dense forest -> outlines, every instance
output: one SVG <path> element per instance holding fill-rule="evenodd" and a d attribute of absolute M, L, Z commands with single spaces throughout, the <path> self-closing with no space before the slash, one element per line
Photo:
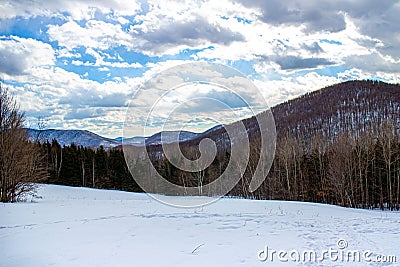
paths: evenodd
<path fill-rule="evenodd" d="M 138 192 L 141 191 L 134 181 L 129 172 L 125 162 L 124 156 L 122 151 L 117 149 L 105 150 L 102 146 L 96 149 L 73 145 L 61 147 L 57 141 L 53 139 L 52 143 L 48 142 L 40 144 L 46 157 L 46 164 L 49 174 L 46 183 L 67 185 L 74 186 L 82 186 L 96 188 L 113 189 Z"/>
<path fill-rule="evenodd" d="M 228 195 L 259 199 L 276 199 L 306 201 L 334 204 L 349 207 L 363 208 L 400 209 L 400 86 L 376 81 L 350 81 L 319 90 L 281 104 L 272 109 L 276 122 L 278 136 L 274 162 L 266 180 L 254 193 L 249 191 L 249 183 L 259 159 L 260 140 L 258 124 L 253 117 L 243 121 L 249 133 L 251 154 L 245 173 L 237 185 L 230 191 Z M 140 192 L 140 188 L 131 176 L 125 161 L 121 146 L 113 149 L 79 147 L 75 145 L 61 147 L 55 140 L 40 145 L 46 156 L 46 164 L 50 174 L 47 183 L 104 188 Z M 163 156 L 161 145 L 148 146 L 147 150 L 156 169 L 164 177 L 173 183 L 188 187 L 208 184 L 223 173 L 230 159 L 230 146 L 223 128 L 218 128 L 204 136 L 216 141 L 218 150 L 215 158 L 211 165 L 203 171 L 194 173 L 182 171 L 174 166 Z M 191 140 L 180 144 L 183 154 L 192 159 L 197 157 L 199 140 Z M 144 172 L 136 175 L 146 175 Z"/>

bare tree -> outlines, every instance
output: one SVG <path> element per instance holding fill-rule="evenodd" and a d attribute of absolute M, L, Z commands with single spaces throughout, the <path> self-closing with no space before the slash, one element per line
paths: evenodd
<path fill-rule="evenodd" d="M 393 193 L 394 189 L 393 188 L 394 183 L 392 179 L 393 167 L 395 160 L 395 144 L 396 132 L 395 125 L 392 121 L 388 120 L 387 122 L 383 123 L 381 132 L 379 137 L 382 144 L 384 162 L 385 162 L 387 181 L 387 189 L 389 197 L 388 201 L 389 201 L 388 205 L 390 209 L 394 209 Z"/>
<path fill-rule="evenodd" d="M 361 194 L 360 199 L 362 207 L 369 207 L 370 203 L 369 204 L 370 199 L 369 194 L 370 194 L 369 189 L 369 175 L 368 171 L 373 159 L 372 160 L 372 155 L 371 151 L 370 151 L 374 144 L 373 138 L 371 133 L 372 129 L 364 132 L 359 132 L 358 137 L 353 135 L 352 138 L 352 143 L 354 148 L 356 169 L 355 177 L 359 184 L 360 192 Z"/>
<path fill-rule="evenodd" d="M 328 166 L 328 176 L 331 182 L 334 187 L 337 198 L 337 203 L 343 206 L 347 206 L 354 207 L 354 193 L 355 189 L 352 175 L 354 172 L 354 163 L 352 157 L 352 148 L 350 138 L 345 134 L 340 134 L 336 140 L 332 145 L 329 152 L 331 161 L 330 159 Z"/>
<path fill-rule="evenodd" d="M 44 164 L 44 157 L 40 149 L 37 144 L 29 142 L 28 132 L 24 127 L 24 115 L 19 109 L 13 97 L 9 95 L 8 90 L 4 88 L 0 85 L 0 174 L 1 202 L 14 202 L 20 200 L 26 195 L 33 192 L 36 186 L 35 182 L 41 181 L 47 178 L 47 170 Z"/>
<path fill-rule="evenodd" d="M 327 177 L 326 169 L 327 168 L 324 156 L 326 155 L 329 145 L 329 141 L 327 137 L 321 134 L 317 134 L 312 138 L 311 145 L 312 149 L 311 150 L 311 154 L 315 157 L 314 166 L 316 173 L 318 173 L 320 190 L 321 197 L 323 202 L 326 203 L 329 198 L 329 193 L 331 185 Z"/>
<path fill-rule="evenodd" d="M 203 195 L 203 185 L 205 177 L 205 173 L 204 169 L 202 170 L 200 170 L 200 165 L 198 161 L 197 160 L 194 167 L 200 171 L 192 172 L 192 173 L 194 180 L 195 181 L 199 191 L 199 195 Z M 195 148 L 190 150 L 190 155 L 194 155 L 194 159 L 198 159 L 200 156 L 200 151 Z"/>
<path fill-rule="evenodd" d="M 287 135 L 283 137 L 279 143 L 278 149 L 278 153 L 280 157 L 284 170 L 285 175 L 284 175 L 286 183 L 288 195 L 288 199 L 296 199 L 299 194 L 298 184 L 299 184 L 298 178 L 299 180 L 300 163 L 299 158 L 301 154 L 301 148 L 298 140 L 297 140 L 291 135 L 287 134 Z"/>

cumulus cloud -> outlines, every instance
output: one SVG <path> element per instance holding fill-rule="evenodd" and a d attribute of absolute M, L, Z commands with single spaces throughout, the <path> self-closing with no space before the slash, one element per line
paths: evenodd
<path fill-rule="evenodd" d="M 236 0 L 240 3 L 247 7 L 256 8 L 260 11 L 258 18 L 264 22 L 274 25 L 305 25 L 304 32 L 308 33 L 321 32 L 327 32 L 334 33 L 342 31 L 346 29 L 346 15 L 355 23 L 360 33 L 382 41 L 383 45 L 378 49 L 384 53 L 390 55 L 396 58 L 400 58 L 400 41 L 398 27 L 400 23 L 400 2 L 387 0 L 378 2 L 373 0 L 357 1 L 346 0 L 344 1 L 334 2 L 327 0 L 311 0 L 307 1 L 295 0 L 287 0 L 283 1 L 277 0 L 266 1 L 248 0 Z"/>
<path fill-rule="evenodd" d="M 280 79 L 273 79 L 255 80 L 254 82 L 261 91 L 270 108 L 289 99 L 292 99 L 299 96 L 304 94 L 342 81 L 342 79 L 335 77 L 324 76 L 319 74 L 315 72 L 309 72 L 307 74 L 295 77 L 288 77 Z"/>
<path fill-rule="evenodd" d="M 85 79 L 76 73 L 67 71 L 57 67 L 50 68 L 38 67 L 30 75 L 6 76 L 6 81 L 13 81 L 17 84 L 21 84 L 24 86 L 16 87 L 12 85 L 5 85 L 12 88 L 12 92 L 15 94 L 22 109 L 27 112 L 27 117 L 29 121 L 35 121 L 35 118 L 42 117 L 51 122 L 51 127 L 61 127 L 72 130 L 75 126 L 79 129 L 97 130 L 100 134 L 98 121 L 102 121 L 102 124 L 116 125 L 123 122 L 126 103 L 129 99 L 133 89 L 138 85 L 138 79 L 131 79 L 128 81 L 109 81 L 102 83 L 96 81 Z M 116 128 L 111 126 L 106 128 L 109 134 Z"/>
<path fill-rule="evenodd" d="M 246 41 L 243 34 L 220 24 L 216 20 L 209 19 L 208 14 L 200 15 L 192 9 L 195 3 L 191 2 L 184 5 L 186 8 L 181 16 L 176 16 L 174 11 L 169 13 L 160 9 L 158 4 L 149 5 L 150 10 L 144 15 L 139 15 L 135 16 L 135 21 L 130 21 L 121 17 L 115 20 L 118 23 L 111 23 L 98 20 L 94 18 L 90 18 L 82 25 L 70 17 L 68 21 L 61 25 L 49 25 L 47 33 L 52 41 L 57 41 L 60 46 L 68 48 L 70 50 L 81 46 L 105 50 L 111 47 L 122 46 L 136 51 L 142 53 L 150 55 L 176 54 L 184 49 L 188 48 L 192 49 L 206 47 L 212 44 L 228 45 L 236 41 Z M 122 29 L 122 25 L 129 25 L 129 32 Z M 179 3 L 170 0 L 170 3 Z M 173 5 L 176 7 L 180 5 Z"/>
<path fill-rule="evenodd" d="M 349 67 L 354 68 L 362 69 L 364 72 L 368 72 L 376 76 L 379 72 L 388 73 L 397 73 L 397 75 L 400 75 L 400 60 L 396 60 L 390 57 L 386 56 L 386 57 L 381 54 L 377 52 L 373 52 L 373 53 L 362 56 L 349 56 L 345 58 L 345 61 Z"/>
<path fill-rule="evenodd" d="M 245 37 L 240 33 L 234 32 L 228 28 L 223 27 L 210 23 L 205 17 L 196 17 L 185 21 L 174 21 L 171 23 L 162 24 L 156 29 L 148 29 L 144 24 L 133 25 L 130 30 L 133 36 L 138 40 L 140 49 L 148 54 L 171 53 L 176 53 L 180 51 L 176 49 L 188 48 L 206 47 L 212 44 L 219 44 L 228 45 L 235 41 L 244 41 Z"/>
<path fill-rule="evenodd" d="M 315 31 L 325 30 L 332 32 L 337 32 L 345 29 L 345 22 L 342 14 L 337 9 L 337 3 L 330 1 L 300 1 L 296 0 L 290 1 L 273 0 L 269 1 L 245 0 L 239 2 L 246 6 L 258 8 L 261 12 L 259 19 L 267 23 L 275 25 L 289 24 L 290 25 L 306 25 L 308 30 Z"/>
<path fill-rule="evenodd" d="M 384 54 L 389 55 L 397 59 L 400 59 L 400 34 L 397 26 L 400 25 L 400 3 L 397 1 L 382 1 L 378 4 L 374 1 L 369 1 L 369 10 L 364 9 L 365 13 L 350 14 L 355 20 L 360 30 L 360 32 L 368 36 L 381 40 L 383 45 L 378 47 L 379 51 Z"/>
<path fill-rule="evenodd" d="M 331 61 L 324 58 L 302 58 L 294 56 L 284 56 L 286 57 L 282 57 L 274 59 L 275 62 L 279 65 L 282 70 L 286 70 L 305 69 L 310 69 L 315 68 L 321 66 L 327 66 L 335 64 L 335 63 Z"/>
<path fill-rule="evenodd" d="M 324 52 L 324 51 L 321 47 L 318 42 L 314 41 L 313 43 L 309 44 L 304 43 L 301 47 L 306 50 L 312 53 L 313 54 L 318 54 Z"/>
<path fill-rule="evenodd" d="M 52 16 L 66 14 L 77 20 L 92 19 L 96 12 L 100 12 L 104 14 L 113 14 L 116 16 L 124 16 L 135 15 L 141 8 L 141 7 L 138 1 L 108 0 L 71 0 L 67 1 L 61 0 L 44 1 L 36 0 L 29 1 L 29 5 L 25 0 L 6 0 L 2 2 L 2 11 L 0 14 L 0 18 L 14 18 L 18 16 L 26 18 L 40 16 Z"/>
<path fill-rule="evenodd" d="M 68 48 L 70 50 L 79 47 L 86 47 L 103 49 L 107 49 L 111 47 L 122 46 L 131 47 L 133 40 L 130 35 L 122 30 L 121 25 L 108 23 L 103 21 L 93 20 L 88 20 L 82 28 L 76 21 L 70 20 L 62 25 L 49 25 L 47 33 L 49 36 L 51 41 L 58 41 L 59 46 Z"/>
<path fill-rule="evenodd" d="M 71 109 L 64 117 L 65 120 L 69 120 L 71 119 L 76 120 L 74 119 L 78 120 L 90 118 L 96 118 L 104 116 L 107 114 L 106 110 L 98 108 L 79 108 L 77 109 Z"/>
<path fill-rule="evenodd" d="M 125 106 L 128 99 L 127 95 L 123 93 L 114 93 L 110 92 L 106 94 L 100 92 L 94 89 L 95 90 L 74 90 L 64 97 L 61 97 L 59 101 L 60 104 L 67 104 L 74 109 L 77 108 L 89 106 L 92 107 L 121 107 Z"/>
<path fill-rule="evenodd" d="M 106 67 L 117 68 L 143 68 L 142 64 L 138 63 L 137 62 L 133 63 L 114 61 L 106 61 L 105 59 L 106 57 L 110 58 L 110 56 L 104 53 L 100 53 L 89 47 L 89 48 L 86 49 L 85 53 L 95 58 L 95 62 L 93 63 L 87 61 L 83 62 L 79 60 L 73 60 L 70 62 L 74 65 L 79 66 L 90 66 L 99 67 L 100 72 L 101 71 L 109 71 L 110 69 Z"/>
<path fill-rule="evenodd" d="M 0 71 L 9 75 L 22 75 L 31 72 L 33 68 L 48 66 L 52 66 L 55 61 L 55 53 L 50 45 L 30 38 L 27 39 L 14 36 L 7 37 L 3 36 L 0 39 Z"/>

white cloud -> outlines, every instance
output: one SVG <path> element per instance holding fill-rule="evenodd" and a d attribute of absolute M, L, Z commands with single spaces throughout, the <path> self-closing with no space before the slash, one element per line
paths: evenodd
<path fill-rule="evenodd" d="M 303 28 L 303 32 L 305 36 L 311 36 L 320 34 L 329 35 L 336 35 L 337 33 L 350 32 L 352 27 L 354 35 L 348 35 L 348 40 L 355 41 L 359 47 L 370 48 L 374 48 L 384 55 L 389 55 L 396 59 L 400 59 L 400 44 L 399 31 L 397 26 L 400 22 L 400 16 L 398 16 L 400 9 L 400 1 L 385 1 L 377 2 L 372 0 L 360 1 L 355 1 L 347 0 L 334 3 L 328 0 L 311 0 L 307 1 L 289 0 L 285 1 L 275 0 L 266 1 L 248 0 L 237 0 L 248 8 L 255 8 L 260 11 L 257 20 L 270 25 L 274 25 L 280 27 L 289 25 Z M 353 28 L 349 22 L 355 23 Z M 358 35 L 363 37 L 357 40 Z M 296 36 L 292 35 L 291 37 L 296 39 Z M 358 47 L 352 47 L 355 51 Z"/>
<path fill-rule="evenodd" d="M 226 45 L 237 41 L 242 42 L 245 40 L 242 34 L 220 26 L 211 24 L 205 17 L 196 17 L 187 21 L 174 21 L 167 24 L 162 24 L 159 28 L 148 30 L 143 24 L 135 25 L 130 28 L 133 37 L 137 40 L 135 44 L 135 49 L 149 55 L 177 54 L 185 48 L 198 49 L 207 47 L 213 44 L 224 44 Z"/>
<path fill-rule="evenodd" d="M 59 26 L 60 25 L 49 25 L 47 32 L 51 41 L 57 41 L 60 46 L 65 47 L 70 50 L 74 48 L 81 47 L 105 49 L 112 47 L 122 46 L 131 47 L 133 40 L 131 36 L 122 30 L 121 25 L 108 23 L 96 20 L 90 20 L 86 22 L 84 27 L 82 27 L 76 22 L 71 20 Z"/>
<path fill-rule="evenodd" d="M 185 49 L 199 49 L 207 47 L 211 45 L 220 44 L 227 45 L 231 43 L 245 41 L 243 34 L 235 30 L 228 25 L 221 24 L 224 20 L 220 17 L 235 13 L 241 14 L 244 13 L 250 13 L 244 8 L 240 9 L 238 4 L 235 4 L 229 1 L 207 1 L 203 2 L 193 1 L 148 1 L 148 12 L 135 17 L 136 24 L 130 26 L 130 32 L 135 39 L 135 49 L 148 55 L 159 56 L 166 54 L 174 55 Z"/>
<path fill-rule="evenodd" d="M 39 67 L 49 67 L 55 64 L 55 53 L 50 45 L 34 39 L 28 38 L 28 39 L 15 36 L 11 36 L 8 38 L 3 35 L 0 39 L 0 71 L 9 75 L 20 75 L 30 73 Z"/>
<path fill-rule="evenodd" d="M 277 80 L 270 80 L 266 79 L 262 80 L 255 80 L 254 83 L 259 89 L 262 93 L 269 107 L 272 107 L 283 102 L 294 98 L 309 92 L 334 84 L 341 82 L 341 79 L 335 77 L 323 76 L 315 72 L 310 72 L 304 75 L 296 77 L 290 77 L 284 78 Z"/>
<path fill-rule="evenodd" d="M 81 54 L 77 53 L 71 53 L 68 49 L 64 48 L 60 49 L 59 48 L 56 52 L 57 59 L 58 58 L 80 58 L 81 56 Z"/>
<path fill-rule="evenodd" d="M 115 81 L 110 81 L 102 83 L 88 79 L 84 79 L 76 73 L 70 72 L 58 67 L 48 67 L 45 65 L 39 65 L 44 61 L 36 59 L 38 63 L 32 71 L 19 74 L 4 74 L 4 79 L 17 99 L 20 105 L 22 110 L 26 111 L 27 118 L 29 122 L 33 122 L 39 117 L 43 117 L 47 119 L 51 122 L 51 127 L 59 127 L 67 129 L 71 129 L 75 128 L 91 130 L 103 134 L 114 135 L 118 124 L 122 125 L 124 118 L 125 105 L 133 92 L 137 88 L 139 80 L 135 79 Z M 20 84 L 22 86 L 14 86 L 9 83 Z"/>
<path fill-rule="evenodd" d="M 107 71 L 110 69 L 106 67 L 115 68 L 129 68 L 133 69 L 137 68 L 141 68 L 143 67 L 140 63 L 136 62 L 132 63 L 124 62 L 115 62 L 105 61 L 105 56 L 102 55 L 91 48 L 90 47 L 86 49 L 85 53 L 94 57 L 96 61 L 93 63 L 87 61 L 85 62 L 78 60 L 73 60 L 72 59 L 71 64 L 77 66 L 95 67 L 99 67 L 99 71 Z"/>
<path fill-rule="evenodd" d="M 251 83 L 246 78 L 238 76 L 238 72 L 226 67 L 223 68 L 219 65 L 211 65 L 202 63 L 193 65 L 183 64 L 174 68 L 164 68 L 160 66 L 163 72 L 154 76 L 136 93 L 134 98 L 130 104 L 128 115 L 129 129 L 139 129 L 149 115 L 150 124 L 145 128 L 150 134 L 161 130 L 165 121 L 169 122 L 171 126 L 179 127 L 193 125 L 191 130 L 200 131 L 205 131 L 205 127 L 212 126 L 210 120 L 221 123 L 231 123 L 238 120 L 253 115 L 249 108 L 256 108 L 255 113 L 260 112 L 266 108 L 265 104 L 261 103 L 263 98 L 255 88 L 251 88 Z M 209 123 L 202 126 L 191 123 L 194 119 Z"/>
<path fill-rule="evenodd" d="M 40 16 L 50 16 L 59 15 L 65 12 L 75 20 L 85 20 L 92 19 L 97 11 L 105 14 L 112 14 L 117 17 L 122 16 L 134 16 L 141 8 L 139 2 L 132 0 L 127 1 L 123 0 L 69 0 L 67 1 L 61 0 L 43 1 L 37 0 L 28 1 L 18 0 L 7 0 L 2 2 L 2 11 L 0 14 L 0 18 L 14 18 L 18 16 L 24 17 L 26 18 Z"/>

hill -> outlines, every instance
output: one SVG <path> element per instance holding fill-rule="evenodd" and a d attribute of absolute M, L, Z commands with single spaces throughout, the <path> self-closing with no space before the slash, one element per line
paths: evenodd
<path fill-rule="evenodd" d="M 286 102 L 272 108 L 278 132 L 280 136 L 289 133 L 296 135 L 307 141 L 312 135 L 321 134 L 331 139 L 342 132 L 350 132 L 355 133 L 359 131 L 363 132 L 371 129 L 375 129 L 385 121 L 391 120 L 398 125 L 400 124 L 400 85 L 374 81 L 350 81 L 334 85 L 312 92 L 300 97 Z"/>
<path fill-rule="evenodd" d="M 302 139 L 304 143 L 311 142 L 312 136 L 319 135 L 324 136 L 327 140 L 331 140 L 336 137 L 341 133 L 352 133 L 356 135 L 361 132 L 370 131 L 376 131 L 384 122 L 391 121 L 396 125 L 400 125 L 400 84 L 392 84 L 376 81 L 348 81 L 323 88 L 306 94 L 297 98 L 289 100 L 271 108 L 275 121 L 277 134 L 279 139 L 289 134 Z M 256 136 L 259 130 L 255 116 L 242 121 L 248 130 L 250 136 Z M 223 130 L 219 129 L 216 131 L 210 132 L 208 136 L 215 139 L 222 134 Z"/>

